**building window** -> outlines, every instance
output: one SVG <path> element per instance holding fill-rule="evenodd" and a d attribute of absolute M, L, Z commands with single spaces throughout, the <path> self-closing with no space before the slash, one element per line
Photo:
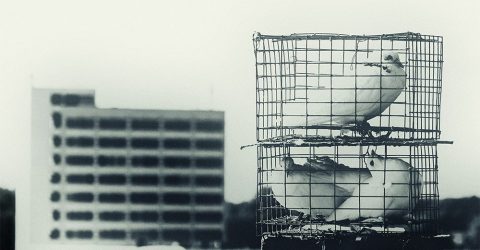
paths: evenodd
<path fill-rule="evenodd" d="M 156 175 L 132 175 L 131 178 L 131 182 L 133 185 L 146 186 L 153 186 L 158 185 L 159 181 L 159 177 Z"/>
<path fill-rule="evenodd" d="M 69 128 L 76 129 L 93 129 L 94 127 L 94 123 L 93 119 L 87 118 L 68 118 L 66 122 L 66 126 Z"/>
<path fill-rule="evenodd" d="M 53 160 L 55 164 L 55 165 L 59 165 L 61 162 L 61 156 L 58 154 L 54 154 L 53 156 Z"/>
<path fill-rule="evenodd" d="M 222 221 L 223 219 L 223 214 L 220 212 L 196 212 L 194 215 L 195 220 L 196 222 L 211 223 L 218 223 Z"/>
<path fill-rule="evenodd" d="M 165 185 L 170 186 L 186 186 L 190 185 L 190 177 L 188 176 L 184 176 L 173 175 L 169 176 L 165 176 L 164 181 Z"/>
<path fill-rule="evenodd" d="M 163 234 L 163 239 L 167 241 L 177 241 L 181 243 L 190 241 L 191 237 L 190 235 L 190 231 L 186 229 L 165 229 L 167 230 L 163 230 L 162 236 Z"/>
<path fill-rule="evenodd" d="M 59 112 L 55 112 L 52 114 L 52 118 L 53 122 L 55 128 L 60 128 L 62 125 L 62 116 Z"/>
<path fill-rule="evenodd" d="M 57 106 L 62 104 L 62 96 L 59 94 L 55 93 L 50 96 L 50 101 L 52 105 Z"/>
<path fill-rule="evenodd" d="M 66 145 L 70 147 L 93 147 L 94 143 L 94 139 L 90 137 L 70 137 L 66 138 Z"/>
<path fill-rule="evenodd" d="M 134 211 L 130 213 L 130 220 L 135 222 L 139 222 L 154 223 L 158 221 L 159 220 L 159 216 L 158 212 L 154 211 Z"/>
<path fill-rule="evenodd" d="M 196 129 L 197 131 L 206 132 L 219 132 L 223 131 L 224 127 L 224 125 L 223 121 L 197 121 L 196 124 Z"/>
<path fill-rule="evenodd" d="M 53 239 L 58 239 L 60 236 L 60 231 L 57 229 L 53 229 L 50 234 L 50 238 Z"/>
<path fill-rule="evenodd" d="M 68 183 L 77 184 L 93 184 L 94 182 L 94 176 L 91 174 L 71 174 L 67 176 L 67 181 Z"/>
<path fill-rule="evenodd" d="M 93 237 L 93 232 L 88 230 L 82 230 L 74 231 L 68 230 L 66 233 L 66 237 L 69 239 L 75 239 L 73 238 L 80 239 L 92 239 Z"/>
<path fill-rule="evenodd" d="M 190 167 L 191 162 L 190 158 L 186 157 L 165 157 L 164 161 L 164 165 L 167 167 L 175 167 L 186 168 Z"/>
<path fill-rule="evenodd" d="M 126 199 L 126 195 L 122 193 L 100 193 L 98 198 L 101 203 L 125 203 Z"/>
<path fill-rule="evenodd" d="M 219 150 L 223 149 L 223 144 L 222 140 L 210 139 L 201 139 L 203 140 L 198 140 L 195 142 L 195 146 L 197 149 L 206 150 Z"/>
<path fill-rule="evenodd" d="M 140 193 L 131 193 L 130 196 L 130 200 L 132 203 L 143 204 L 153 204 L 158 203 L 159 199 L 158 195 L 157 193 L 149 192 L 144 192 Z"/>
<path fill-rule="evenodd" d="M 195 202 L 196 204 L 207 205 L 215 205 L 222 204 L 223 202 L 223 195 L 215 194 L 196 194 L 195 197 Z"/>
<path fill-rule="evenodd" d="M 173 120 L 169 121 L 166 121 L 165 124 L 165 130 L 178 131 L 189 131 L 191 126 L 190 125 L 190 121 L 186 120 Z"/>
<path fill-rule="evenodd" d="M 163 213 L 163 221 L 173 223 L 186 223 L 190 222 L 191 218 L 190 214 L 189 212 L 179 211 L 169 211 Z"/>
<path fill-rule="evenodd" d="M 198 176 L 196 177 L 195 178 L 195 185 L 201 186 L 218 187 L 222 186 L 223 182 L 223 178 L 214 176 Z"/>
<path fill-rule="evenodd" d="M 126 164 L 126 158 L 122 156 L 109 156 L 101 155 L 97 157 L 97 161 L 98 165 L 102 167 L 109 166 L 125 166 Z"/>
<path fill-rule="evenodd" d="M 92 193 L 86 192 L 80 192 L 76 193 L 71 193 L 67 195 L 67 200 L 75 202 L 93 202 L 94 198 L 94 196 Z"/>
<path fill-rule="evenodd" d="M 99 237 L 102 239 L 107 239 L 118 240 L 125 239 L 126 237 L 126 232 L 122 230 L 101 230 L 99 233 Z"/>
<path fill-rule="evenodd" d="M 66 162 L 68 165 L 77 166 L 89 166 L 93 165 L 94 161 L 94 159 L 92 156 L 74 155 L 72 156 L 67 156 L 66 158 Z"/>
<path fill-rule="evenodd" d="M 194 231 L 194 235 L 195 239 L 202 240 L 220 240 L 222 237 L 222 232 L 221 230 L 213 229 L 198 229 Z"/>
<path fill-rule="evenodd" d="M 131 146 L 132 148 L 149 149 L 158 149 L 159 145 L 158 139 L 154 138 L 132 138 L 131 141 Z"/>
<path fill-rule="evenodd" d="M 167 149 L 189 149 L 191 146 L 190 140 L 188 139 L 165 139 L 164 143 L 164 147 Z"/>
<path fill-rule="evenodd" d="M 81 211 L 83 212 L 68 212 L 67 211 L 66 216 L 68 220 L 85 221 L 91 221 L 93 218 L 93 213 L 91 212 L 87 212 Z"/>
<path fill-rule="evenodd" d="M 61 175 L 58 173 L 53 173 L 51 177 L 51 183 L 56 184 L 60 182 L 61 180 Z"/>
<path fill-rule="evenodd" d="M 100 137 L 98 141 L 100 147 L 105 148 L 125 148 L 127 144 L 127 140 L 125 138 L 115 137 Z"/>
<path fill-rule="evenodd" d="M 163 200 L 165 204 L 180 205 L 189 204 L 190 202 L 190 194 L 186 193 L 165 193 L 163 197 Z"/>
<path fill-rule="evenodd" d="M 121 185 L 126 183 L 126 176 L 121 174 L 106 174 L 104 175 L 99 175 L 98 180 L 100 184 L 109 185 Z"/>
<path fill-rule="evenodd" d="M 148 229 L 150 230 L 133 230 L 131 234 L 132 239 L 145 240 L 157 240 L 159 237 L 159 233 L 158 231 L 153 229 Z"/>
<path fill-rule="evenodd" d="M 195 166 L 199 168 L 222 168 L 223 166 L 223 159 L 221 158 L 210 157 L 207 157 L 203 158 L 197 158 L 195 161 Z"/>
<path fill-rule="evenodd" d="M 79 105 L 81 99 L 80 96 L 71 94 L 66 94 L 65 96 L 64 94 L 63 102 L 65 105 L 66 106 L 78 106 L 78 103 Z"/>
<path fill-rule="evenodd" d="M 158 157 L 154 156 L 135 156 L 131 158 L 132 164 L 132 165 L 136 167 L 155 167 L 159 165 L 159 161 Z"/>
<path fill-rule="evenodd" d="M 60 147 L 62 143 L 62 140 L 60 136 L 56 135 L 53 137 L 53 143 L 55 147 Z"/>
<path fill-rule="evenodd" d="M 100 129 L 111 130 L 122 130 L 126 129 L 126 121 L 122 119 L 117 119 L 111 118 L 113 119 L 100 119 L 99 124 Z"/>
<path fill-rule="evenodd" d="M 125 219 L 125 213 L 116 211 L 112 212 L 100 212 L 99 215 L 99 219 L 102 221 L 124 221 Z"/>
<path fill-rule="evenodd" d="M 60 199 L 60 193 L 56 191 L 55 191 L 51 193 L 50 200 L 53 202 L 58 202 Z"/>
<path fill-rule="evenodd" d="M 60 219 L 61 215 L 59 211 L 58 210 L 54 210 L 52 213 L 53 220 L 58 221 Z"/>
<path fill-rule="evenodd" d="M 143 119 L 141 120 L 133 120 L 131 125 L 133 130 L 157 130 L 159 126 L 159 124 L 157 120 L 149 119 Z"/>

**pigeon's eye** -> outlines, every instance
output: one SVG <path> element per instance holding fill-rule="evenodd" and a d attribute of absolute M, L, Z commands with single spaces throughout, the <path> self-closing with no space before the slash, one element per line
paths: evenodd
<path fill-rule="evenodd" d="M 369 166 L 374 166 L 374 161 L 372 159 L 369 164 L 371 165 Z"/>
<path fill-rule="evenodd" d="M 393 60 L 393 57 L 390 55 L 389 55 L 384 58 L 387 60 Z"/>

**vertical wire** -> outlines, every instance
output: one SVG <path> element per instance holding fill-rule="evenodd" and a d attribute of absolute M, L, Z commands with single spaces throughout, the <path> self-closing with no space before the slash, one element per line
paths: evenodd
<path fill-rule="evenodd" d="M 382 100 L 383 80 L 384 74 L 383 76 L 383 71 L 382 67 L 379 67 L 380 76 L 379 89 L 379 127 L 382 127 L 382 120 L 383 116 L 382 111 Z M 382 35 L 380 41 L 380 65 L 382 65 L 383 61 L 383 45 L 384 35 Z M 384 199 L 385 201 L 385 196 Z"/>
<path fill-rule="evenodd" d="M 335 205 L 336 195 L 336 188 L 335 190 L 336 182 L 336 168 L 335 166 L 333 173 L 334 173 L 333 180 L 333 199 Z M 338 150 L 338 145 L 335 145 L 334 148 L 334 159 L 335 159 L 337 163 L 339 159 Z M 337 220 L 336 209 L 334 209 L 334 232 L 338 231 L 337 230 Z"/>
<path fill-rule="evenodd" d="M 364 154 L 363 153 L 363 146 L 361 145 L 359 146 L 358 165 L 358 191 L 359 189 L 358 196 L 358 217 L 361 218 L 361 182 L 362 184 L 361 177 L 361 168 L 363 168 L 363 162 L 361 158 Z"/>
<path fill-rule="evenodd" d="M 309 207 L 310 221 L 309 225 L 310 227 L 310 233 L 312 233 L 311 229 L 312 229 L 311 219 L 312 219 L 312 184 L 312 168 L 309 168 Z M 314 158 L 312 156 L 312 146 L 309 146 L 309 153 L 308 157 L 310 158 Z"/>
<path fill-rule="evenodd" d="M 308 51 L 309 53 L 308 46 L 308 36 L 305 40 L 305 110 L 306 130 L 305 137 L 308 138 L 308 134 L 309 130 L 308 128 L 309 124 L 308 119 L 309 121 L 308 104 L 308 80 Z"/>
<path fill-rule="evenodd" d="M 435 60 L 434 62 L 435 56 L 435 44 L 431 41 L 427 43 L 429 48 L 428 59 L 429 68 L 428 75 L 428 108 L 428 122 L 429 120 L 428 129 L 432 132 L 429 132 L 429 138 L 433 138 L 435 132 L 433 132 L 434 127 L 433 120 L 433 112 L 434 99 L 433 99 L 435 91 L 434 81 L 435 75 L 434 77 L 435 69 Z"/>
<path fill-rule="evenodd" d="M 332 60 L 333 62 L 333 45 L 332 38 L 331 36 L 329 40 L 330 42 L 330 77 L 329 75 L 330 83 L 330 124 L 328 125 L 332 126 L 333 124 L 333 71 L 332 69 L 333 65 Z M 330 129 L 330 138 L 334 137 L 333 136 L 332 129 Z"/>
<path fill-rule="evenodd" d="M 409 98 L 408 92 L 409 92 L 410 78 L 411 77 L 410 72 L 410 46 L 409 41 L 410 35 L 408 35 L 408 37 L 405 41 L 405 59 L 404 72 L 407 73 L 408 71 L 408 75 L 404 76 L 406 77 L 406 84 L 403 95 L 404 97 L 404 106 L 403 110 L 404 112 L 403 123 L 403 127 L 407 129 L 407 118 L 408 120 L 407 111 L 407 102 L 409 102 L 410 101 L 406 98 Z M 403 132 L 403 139 L 407 139 L 406 133 L 408 132 Z"/>
<path fill-rule="evenodd" d="M 269 129 L 267 130 L 271 133 L 268 135 L 267 133 L 267 138 L 277 137 L 276 136 L 276 129 L 274 129 L 273 122 L 272 123 L 273 117 L 273 105 L 274 93 L 276 93 L 276 91 L 273 86 L 273 80 L 275 76 L 275 73 L 273 72 L 272 65 L 272 54 L 271 43 L 271 39 L 267 39 L 268 53 L 268 60 L 269 82 L 267 94 L 267 127 L 271 127 L 273 129 Z"/>
<path fill-rule="evenodd" d="M 272 97 L 272 107 L 271 126 L 275 128 L 275 137 L 278 137 L 283 138 L 282 127 L 277 125 L 278 121 L 279 91 L 280 93 L 280 97 L 282 94 L 282 90 L 283 92 L 282 86 L 278 87 L 278 80 L 280 76 L 280 82 L 281 80 L 281 73 L 279 76 L 277 69 L 277 64 L 278 62 L 276 54 L 279 53 L 278 47 L 278 43 L 277 42 L 273 42 L 273 60 L 270 65 L 274 64 L 273 65 L 273 73 L 275 81 L 274 80 L 275 87 L 273 88 L 273 84 L 272 82 L 272 87 L 274 90 L 273 95 L 274 93 L 274 97 Z"/>
<path fill-rule="evenodd" d="M 358 56 L 357 56 L 359 51 L 358 46 L 359 42 L 357 37 L 355 37 L 355 44 L 354 69 L 354 120 L 356 125 L 358 123 L 357 116 L 357 105 L 358 99 L 357 101 L 358 89 L 358 73 L 357 69 L 358 61 Z M 355 136 L 357 136 L 357 131 L 354 132 Z"/>
<path fill-rule="evenodd" d="M 256 195 L 257 199 L 256 206 L 256 214 L 255 212 L 256 220 L 256 231 L 257 235 L 263 233 L 262 227 L 260 225 L 260 231 L 259 228 L 259 222 L 262 222 L 262 218 L 261 213 L 259 215 L 259 210 L 262 207 L 259 203 L 259 199 L 261 203 L 262 197 L 259 197 L 259 191 L 262 187 L 260 183 L 262 182 L 262 178 L 258 176 L 261 172 L 260 173 L 259 169 L 262 169 L 262 165 L 258 162 L 259 151 L 259 147 L 258 145 L 256 149 L 257 153 L 257 182 Z M 253 38 L 254 52 L 255 59 L 256 65 L 255 64 L 256 80 L 256 136 L 257 142 L 259 139 L 259 85 L 258 64 L 258 60 L 257 56 L 258 52 L 257 42 L 255 38 Z"/>
<path fill-rule="evenodd" d="M 266 91 L 268 91 L 268 75 L 266 62 L 267 62 L 266 52 L 265 39 L 262 39 L 262 43 L 263 53 L 262 52 L 263 58 L 263 73 L 262 71 L 263 76 L 262 85 L 262 93 L 261 106 L 262 112 L 261 116 L 262 120 L 262 140 L 268 138 L 268 131 L 264 128 L 266 128 L 265 122 L 266 120 L 265 116 L 267 113 L 265 109 L 267 104 L 265 103 L 265 99 Z"/>
<path fill-rule="evenodd" d="M 281 53 L 279 54 L 280 80 L 280 136 L 284 141 L 284 123 L 283 125 L 284 116 L 283 105 L 284 101 L 283 90 L 285 87 L 285 85 L 283 81 L 283 71 L 284 63 L 283 65 L 284 59 L 284 40 L 282 39 L 281 38 L 280 43 L 281 48 L 280 49 Z M 283 152 L 279 152 L 285 163 L 285 148 L 284 144 L 280 149 Z M 278 218 L 284 214 L 283 210 L 284 209 L 280 210 L 280 216 L 278 213 L 279 209 L 276 209 L 276 218 Z M 275 166 L 280 163 L 278 163 L 275 156 Z M 275 155 L 277 154 L 276 149 L 278 148 L 275 148 Z M 278 126 L 278 121 L 277 121 L 275 126 Z M 286 182 L 285 184 L 285 191 L 286 189 Z M 277 226 L 276 231 L 278 231 L 278 227 Z M 278 116 L 278 112 L 277 110 L 277 114 Z M 286 168 L 286 164 L 285 164 L 285 168 Z M 286 175 L 286 171 L 285 174 Z M 285 177 L 286 180 L 286 176 Z"/>
<path fill-rule="evenodd" d="M 418 171 L 414 162 L 412 162 L 412 146 L 409 146 L 409 155 L 408 160 L 409 165 L 413 168 Z M 410 231 L 413 231 L 414 233 L 416 223 L 413 223 L 409 225 Z M 413 199 L 419 200 L 418 199 L 418 197 L 416 197 L 418 191 L 415 188 L 414 191 L 415 193 Z M 416 217 L 415 212 L 412 208 L 412 217 L 414 218 Z"/>

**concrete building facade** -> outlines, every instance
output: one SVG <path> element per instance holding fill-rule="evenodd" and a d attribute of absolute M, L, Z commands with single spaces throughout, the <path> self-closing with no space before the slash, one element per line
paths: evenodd
<path fill-rule="evenodd" d="M 94 91 L 82 91 L 34 89 L 32 93 L 32 123 L 31 220 L 31 237 L 33 242 L 62 243 L 113 244 L 132 245 L 177 242 L 185 246 L 211 247 L 222 242 L 224 227 L 224 113 L 217 111 L 186 111 L 107 109 L 96 108 Z"/>

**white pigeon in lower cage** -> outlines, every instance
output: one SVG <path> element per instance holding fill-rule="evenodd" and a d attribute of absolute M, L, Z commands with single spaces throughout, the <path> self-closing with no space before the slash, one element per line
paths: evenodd
<path fill-rule="evenodd" d="M 327 217 L 333 212 L 334 208 L 343 203 L 354 191 L 360 182 L 362 182 L 371 177 L 368 168 L 351 168 L 342 164 L 339 164 L 326 156 L 322 156 L 315 159 L 309 159 L 302 165 L 296 164 L 291 156 L 280 160 L 279 164 L 269 174 L 268 182 L 271 183 L 271 187 L 275 198 L 281 205 L 289 209 L 312 215 L 317 217 L 320 216 Z"/>
<path fill-rule="evenodd" d="M 307 94 L 303 99 L 287 101 L 283 105 L 283 126 L 298 126 L 302 127 L 306 126 L 332 124 L 342 125 L 351 124 L 361 124 L 366 122 L 370 119 L 380 115 L 394 102 L 404 89 L 406 84 L 406 73 L 399 57 L 398 53 L 391 51 L 383 51 L 381 62 L 367 62 L 367 60 L 355 63 L 356 67 L 348 67 L 343 74 L 328 77 L 328 82 L 323 84 L 324 88 L 307 87 Z"/>
<path fill-rule="evenodd" d="M 355 220 L 362 218 L 386 218 L 394 216 L 404 217 L 411 214 L 410 213 L 418 202 L 422 188 L 422 177 L 419 171 L 403 160 L 396 158 L 386 158 L 378 155 L 372 150 L 371 157 L 366 159 L 368 160 L 367 165 L 371 173 L 372 177 L 365 180 L 359 185 L 355 189 L 351 197 L 345 200 L 325 221 L 332 221 Z"/>

